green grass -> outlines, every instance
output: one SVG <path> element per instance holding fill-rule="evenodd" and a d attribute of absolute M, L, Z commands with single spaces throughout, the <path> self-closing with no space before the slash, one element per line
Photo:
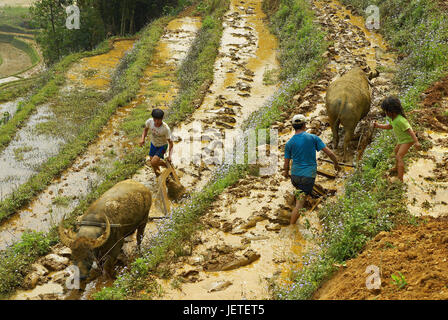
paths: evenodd
<path fill-rule="evenodd" d="M 36 92 L 43 86 L 45 81 L 43 74 L 40 76 L 16 81 L 7 83 L 0 85 L 0 103 L 10 101 L 19 97 L 23 97 L 28 94 L 32 95 Z"/>
<path fill-rule="evenodd" d="M 33 148 L 32 146 L 22 146 L 24 147 L 15 148 L 14 151 L 14 156 L 17 161 L 19 161 L 23 160 L 24 157 L 24 153 L 28 152 L 34 149 Z"/>
<path fill-rule="evenodd" d="M 71 198 L 66 196 L 57 196 L 52 200 L 52 204 L 59 206 L 67 207 L 70 204 Z"/>

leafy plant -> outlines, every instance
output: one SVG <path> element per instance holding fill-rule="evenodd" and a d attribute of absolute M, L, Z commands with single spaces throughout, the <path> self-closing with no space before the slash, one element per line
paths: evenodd
<path fill-rule="evenodd" d="M 400 289 L 403 289 L 407 284 L 405 277 L 401 272 L 398 272 L 398 275 L 392 274 L 391 277 L 393 281 L 392 280 L 392 284 L 397 286 L 399 290 Z"/>

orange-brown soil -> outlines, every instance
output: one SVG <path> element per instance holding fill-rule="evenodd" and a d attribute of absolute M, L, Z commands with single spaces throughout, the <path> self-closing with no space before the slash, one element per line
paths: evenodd
<path fill-rule="evenodd" d="M 314 299 L 331 299 L 343 300 L 354 299 L 358 300 L 365 299 L 380 299 L 391 300 L 406 299 L 419 300 L 428 299 L 441 300 L 448 299 L 448 218 L 437 218 L 423 218 L 419 226 L 403 225 L 390 232 L 381 232 L 373 240 L 369 242 L 364 251 L 356 258 L 348 261 L 346 265 L 337 271 L 333 278 L 322 286 L 314 295 Z M 380 268 L 381 288 L 369 290 L 366 286 L 366 279 L 370 274 L 365 272 L 368 265 L 375 265 Z M 401 290 L 393 281 L 392 274 L 398 275 L 398 271 L 402 273 L 407 283 Z"/>

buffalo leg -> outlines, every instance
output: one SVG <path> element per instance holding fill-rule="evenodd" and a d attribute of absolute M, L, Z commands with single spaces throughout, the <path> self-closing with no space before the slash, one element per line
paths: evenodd
<path fill-rule="evenodd" d="M 138 250 L 140 250 L 140 246 L 143 238 L 146 225 L 146 223 L 140 225 L 137 230 L 137 246 Z"/>
<path fill-rule="evenodd" d="M 338 146 L 339 140 L 339 120 L 331 121 L 330 119 L 330 124 L 333 136 L 332 142 L 333 146 L 332 147 L 336 150 Z"/>
<path fill-rule="evenodd" d="M 355 127 L 346 127 L 344 141 L 344 145 L 343 160 L 344 162 L 348 162 L 349 150 L 349 146 L 353 137 L 355 129 Z"/>
<path fill-rule="evenodd" d="M 114 267 L 117 260 L 117 258 L 120 253 L 122 247 L 124 243 L 124 239 L 122 239 L 117 243 L 116 243 L 112 250 L 108 253 L 103 269 L 107 277 L 112 278 L 113 278 L 114 274 Z"/>

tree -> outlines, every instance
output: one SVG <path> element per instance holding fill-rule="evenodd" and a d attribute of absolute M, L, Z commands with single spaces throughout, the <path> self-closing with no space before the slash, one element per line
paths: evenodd
<path fill-rule="evenodd" d="M 67 14 L 65 10 L 67 6 L 72 5 L 74 0 L 36 0 L 30 10 L 33 24 L 40 29 L 37 40 L 42 49 L 45 60 L 47 64 L 52 64 L 69 53 L 84 50 L 91 50 L 106 37 L 103 22 L 95 6 L 95 0 L 85 0 L 76 2 L 80 9 L 80 29 L 68 29 L 66 26 Z"/>

